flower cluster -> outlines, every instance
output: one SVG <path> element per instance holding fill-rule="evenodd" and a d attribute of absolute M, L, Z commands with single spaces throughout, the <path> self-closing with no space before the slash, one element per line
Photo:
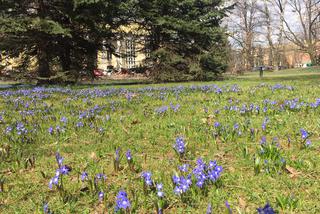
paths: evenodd
<path fill-rule="evenodd" d="M 193 175 L 195 179 L 195 183 L 197 187 L 202 188 L 207 184 L 213 183 L 217 181 L 221 175 L 223 169 L 222 167 L 217 165 L 216 161 L 211 161 L 207 164 L 200 158 L 199 158 L 196 165 L 192 170 L 191 174 L 187 174 L 188 172 L 189 167 L 188 163 L 178 167 L 181 172 L 186 174 L 186 176 L 182 176 L 174 175 L 172 178 L 173 182 L 175 186 L 174 192 L 179 195 L 186 192 L 192 185 L 192 175 Z"/>
<path fill-rule="evenodd" d="M 173 181 L 174 184 L 176 185 L 174 189 L 175 194 L 180 195 L 183 193 L 185 193 L 191 186 L 192 185 L 191 174 L 187 176 L 188 177 L 180 176 L 180 177 L 175 175 L 172 177 Z"/>
<path fill-rule="evenodd" d="M 153 184 L 153 182 L 151 176 L 152 176 L 151 172 L 147 171 L 146 172 L 142 172 L 141 176 L 144 180 L 144 182 L 146 185 L 147 186 L 152 186 Z"/>
<path fill-rule="evenodd" d="M 216 162 L 217 161 L 210 161 L 209 164 L 206 164 L 200 157 L 197 161 L 197 166 L 193 169 L 193 173 L 197 181 L 196 185 L 201 188 L 208 182 L 215 182 L 220 177 L 223 170 L 222 166 L 218 166 Z"/>
<path fill-rule="evenodd" d="M 54 184 L 55 185 L 58 186 L 60 189 L 61 185 L 59 187 L 59 179 L 60 181 L 63 175 L 68 175 L 71 171 L 71 167 L 70 167 L 66 165 L 62 165 L 63 163 L 64 158 L 58 153 L 56 153 L 56 160 L 59 167 L 56 171 L 55 175 L 49 182 L 49 188 L 52 189 Z"/>
<path fill-rule="evenodd" d="M 131 205 L 126 192 L 122 190 L 117 194 L 116 201 L 115 213 L 116 212 L 117 212 L 121 210 L 121 209 L 125 210 L 129 209 Z"/>
<path fill-rule="evenodd" d="M 157 192 L 157 196 L 160 198 L 163 198 L 164 196 L 163 188 L 163 184 L 161 183 L 160 183 L 156 185 Z"/>
<path fill-rule="evenodd" d="M 176 144 L 175 142 L 174 149 L 175 149 L 177 153 L 181 155 L 185 153 L 185 143 L 183 138 L 181 137 L 177 137 L 176 140 Z"/>
<path fill-rule="evenodd" d="M 304 140 L 308 138 L 309 135 L 307 131 L 303 129 L 300 129 L 301 134 L 301 138 Z"/>
<path fill-rule="evenodd" d="M 270 205 L 268 202 L 263 208 L 258 208 L 257 210 L 259 214 L 274 214 L 276 213 Z"/>

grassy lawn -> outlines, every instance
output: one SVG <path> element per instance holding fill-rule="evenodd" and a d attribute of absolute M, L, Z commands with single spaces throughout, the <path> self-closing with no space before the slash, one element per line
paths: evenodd
<path fill-rule="evenodd" d="M 117 194 L 122 190 L 126 192 L 131 206 L 127 209 L 120 209 L 117 213 L 156 213 L 159 208 L 165 213 L 206 213 L 209 203 L 212 207 L 213 213 L 228 213 L 227 200 L 233 213 L 257 213 L 257 207 L 263 207 L 268 202 L 278 213 L 320 213 L 320 84 L 320 71 L 316 69 L 267 72 L 262 80 L 258 76 L 258 72 L 250 73 L 219 82 L 193 82 L 177 84 L 137 85 L 128 86 L 99 84 L 92 87 L 84 86 L 39 88 L 7 89 L 0 90 L 0 213 L 43 213 L 43 206 L 46 202 L 53 213 L 115 213 Z M 48 182 L 57 175 L 56 169 L 60 169 L 57 177 L 58 185 L 53 182 L 51 190 Z M 64 158 L 63 163 L 59 165 L 56 160 L 57 151 Z M 151 172 L 151 179 L 147 174 L 142 178 L 143 172 Z M 128 159 L 127 150 L 131 151 L 132 158 Z M 163 188 L 157 188 L 156 184 L 163 184 Z"/>

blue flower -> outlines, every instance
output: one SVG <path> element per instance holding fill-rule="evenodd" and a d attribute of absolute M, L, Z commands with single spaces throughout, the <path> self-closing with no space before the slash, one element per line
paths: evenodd
<path fill-rule="evenodd" d="M 121 190 L 117 195 L 116 199 L 116 203 L 115 212 L 117 212 L 121 209 L 127 210 L 126 209 L 130 208 L 131 205 L 130 202 L 127 197 L 127 193 Z"/>
<path fill-rule="evenodd" d="M 209 203 L 206 211 L 206 214 L 212 214 L 212 207 L 211 203 Z"/>
<path fill-rule="evenodd" d="M 231 214 L 232 214 L 232 210 L 229 203 L 227 202 L 229 201 L 225 201 L 225 205 L 228 210 L 228 213 Z"/>
<path fill-rule="evenodd" d="M 178 167 L 180 171 L 184 172 L 188 172 L 189 164 L 183 164 L 183 165 Z"/>
<path fill-rule="evenodd" d="M 303 129 L 300 129 L 302 139 L 304 140 L 308 138 L 309 135 L 307 131 Z"/>
<path fill-rule="evenodd" d="M 306 147 L 310 147 L 312 145 L 311 140 L 307 140 L 306 143 Z"/>
<path fill-rule="evenodd" d="M 120 148 L 117 148 L 115 154 L 115 158 L 118 163 L 120 156 Z"/>
<path fill-rule="evenodd" d="M 65 175 L 70 174 L 68 173 L 72 170 L 71 167 L 70 167 L 66 165 L 63 166 L 59 168 L 61 169 L 59 169 L 62 175 Z"/>
<path fill-rule="evenodd" d="M 58 185 L 59 181 L 59 176 L 56 176 L 52 178 L 49 182 L 49 188 L 52 189 L 53 185 Z"/>
<path fill-rule="evenodd" d="M 164 198 L 163 185 L 161 182 L 160 184 L 158 184 L 156 185 L 157 193 L 158 197 L 162 198 L 163 196 Z"/>
<path fill-rule="evenodd" d="M 83 172 L 81 175 L 81 181 L 83 181 L 87 179 L 88 177 L 88 173 L 87 172 Z"/>
<path fill-rule="evenodd" d="M 50 211 L 48 203 L 44 203 L 43 206 L 43 208 L 44 214 L 51 214 L 51 211 Z"/>
<path fill-rule="evenodd" d="M 104 198 L 104 192 L 100 191 L 98 194 L 99 201 L 102 201 Z"/>
<path fill-rule="evenodd" d="M 66 117 L 62 117 L 60 121 L 66 124 L 68 119 Z"/>
<path fill-rule="evenodd" d="M 262 136 L 260 143 L 261 145 L 265 145 L 266 143 L 266 136 Z"/>
<path fill-rule="evenodd" d="M 57 161 L 59 168 L 63 163 L 64 158 L 60 155 L 61 154 L 57 152 L 55 156 L 56 157 L 56 161 Z"/>
<path fill-rule="evenodd" d="M 51 125 L 48 129 L 49 134 L 52 135 L 54 130 L 53 131 L 53 127 Z"/>
<path fill-rule="evenodd" d="M 257 210 L 259 214 L 275 214 L 275 212 L 272 207 L 271 207 L 269 203 L 268 203 L 262 208 L 257 208 Z"/>
<path fill-rule="evenodd" d="M 149 171 L 145 172 L 142 172 L 141 176 L 144 180 L 145 184 L 148 186 L 152 186 L 153 184 L 153 182 L 151 176 L 152 176 L 151 172 L 147 172 Z"/>
<path fill-rule="evenodd" d="M 173 176 L 173 181 L 176 185 L 175 189 L 174 190 L 175 194 L 178 194 L 179 195 L 187 191 L 190 187 L 192 183 L 190 174 L 188 177 L 180 176 L 182 177 Z"/>
<path fill-rule="evenodd" d="M 174 146 L 175 150 L 180 154 L 186 153 L 185 152 L 185 143 L 182 137 L 177 137 L 176 140 L 176 144 Z"/>
<path fill-rule="evenodd" d="M 101 180 L 104 180 L 105 181 L 107 177 L 106 176 L 106 175 L 102 173 L 98 173 L 97 175 L 96 173 L 95 179 L 95 183 L 96 183 Z"/>
<path fill-rule="evenodd" d="M 132 159 L 131 151 L 129 149 L 126 153 L 126 157 L 128 161 L 131 161 Z"/>

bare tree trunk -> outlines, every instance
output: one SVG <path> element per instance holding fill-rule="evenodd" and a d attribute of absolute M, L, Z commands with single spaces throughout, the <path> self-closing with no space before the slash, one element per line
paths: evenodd
<path fill-rule="evenodd" d="M 37 71 L 40 78 L 47 78 L 47 80 L 43 79 L 37 82 L 41 84 L 44 83 L 48 83 L 49 80 L 48 79 L 51 75 L 49 63 L 48 53 L 48 49 L 47 45 L 48 43 L 46 40 L 45 36 L 40 35 L 38 39 L 39 39 L 37 47 L 37 53 L 38 67 Z M 45 16 L 45 5 L 43 1 L 44 0 L 38 0 L 38 13 L 40 18 L 44 18 Z"/>

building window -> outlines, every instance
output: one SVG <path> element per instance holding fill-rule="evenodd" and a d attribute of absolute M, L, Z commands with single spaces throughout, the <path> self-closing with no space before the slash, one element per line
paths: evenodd
<path fill-rule="evenodd" d="M 105 60 L 109 60 L 108 61 L 112 60 L 112 51 L 109 49 L 108 49 L 104 46 L 103 45 L 101 58 Z"/>
<path fill-rule="evenodd" d="M 126 63 L 128 67 L 128 69 L 134 68 L 136 63 L 135 60 L 135 43 L 133 39 L 127 39 L 126 42 Z"/>

